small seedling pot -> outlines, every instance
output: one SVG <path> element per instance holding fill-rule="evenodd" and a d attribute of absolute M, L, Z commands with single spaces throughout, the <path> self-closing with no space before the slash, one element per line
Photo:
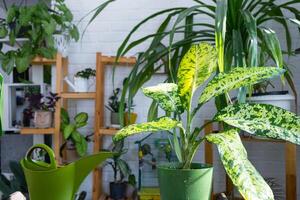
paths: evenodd
<path fill-rule="evenodd" d="M 35 111 L 34 116 L 34 126 L 37 128 L 48 128 L 52 127 L 53 115 L 54 114 L 50 111 L 44 111 L 38 110 L 40 111 Z"/>

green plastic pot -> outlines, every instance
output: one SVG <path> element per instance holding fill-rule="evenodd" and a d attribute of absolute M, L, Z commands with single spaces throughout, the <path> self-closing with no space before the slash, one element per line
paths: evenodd
<path fill-rule="evenodd" d="M 209 200 L 211 197 L 212 186 L 213 174 L 213 168 L 211 165 L 194 163 L 191 165 L 191 169 L 178 169 L 179 164 L 172 163 L 170 164 L 162 165 L 158 167 L 158 176 L 160 191 L 161 200 Z"/>
<path fill-rule="evenodd" d="M 114 153 L 108 152 L 101 152 L 94 155 L 84 157 L 74 162 L 64 166 L 58 166 L 56 162 L 54 154 L 51 148 L 44 144 L 39 144 L 30 148 L 27 153 L 25 158 L 21 160 L 21 165 L 24 171 L 25 176 L 28 187 L 29 195 L 31 200 L 74 200 L 75 194 L 82 182 L 89 173 L 99 164 L 108 158 L 112 157 Z M 32 154 L 35 149 L 43 149 L 49 155 L 50 163 L 32 160 Z"/>

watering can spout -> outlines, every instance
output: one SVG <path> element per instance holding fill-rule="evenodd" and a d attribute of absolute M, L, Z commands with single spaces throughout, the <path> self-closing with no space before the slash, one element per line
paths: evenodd
<path fill-rule="evenodd" d="M 79 187 L 88 174 L 101 163 L 107 159 L 112 157 L 112 153 L 110 152 L 102 152 L 100 153 L 84 157 L 80 159 L 73 163 L 71 163 L 75 165 L 75 174 L 76 174 L 74 187 L 75 191 L 77 191 Z"/>
<path fill-rule="evenodd" d="M 74 90 L 76 90 L 76 89 L 75 85 L 71 82 L 67 76 L 64 78 L 64 82 L 65 80 L 67 84 Z"/>

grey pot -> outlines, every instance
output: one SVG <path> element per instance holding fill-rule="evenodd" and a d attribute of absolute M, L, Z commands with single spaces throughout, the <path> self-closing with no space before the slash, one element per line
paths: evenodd
<path fill-rule="evenodd" d="M 120 113 L 112 112 L 111 113 L 111 125 L 120 125 L 119 114 Z"/>

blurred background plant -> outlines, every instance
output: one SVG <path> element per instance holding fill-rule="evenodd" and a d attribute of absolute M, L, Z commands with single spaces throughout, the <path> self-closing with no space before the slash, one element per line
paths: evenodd
<path fill-rule="evenodd" d="M 0 19 L 0 39 L 8 38 L 8 43 L 11 47 L 17 45 L 18 49 L 10 50 L 6 52 L 1 51 L 0 56 L 1 64 L 4 71 L 9 74 L 13 71 L 15 65 L 19 73 L 26 71 L 29 66 L 32 59 L 36 56 L 42 56 L 48 58 L 54 58 L 56 51 L 53 34 L 62 34 L 67 33 L 73 39 L 77 41 L 79 40 L 79 33 L 76 25 L 72 23 L 73 19 L 73 15 L 64 2 L 64 0 L 56 0 L 51 3 L 51 0 L 39 1 L 33 5 L 27 5 L 26 1 L 22 1 L 18 4 L 13 4 L 8 7 L 6 1 L 3 0 L 3 4 L 7 11 L 7 15 L 6 19 Z M 18 38 L 26 39 L 21 44 L 17 40 Z M 2 42 L 0 47 L 2 48 Z"/>

